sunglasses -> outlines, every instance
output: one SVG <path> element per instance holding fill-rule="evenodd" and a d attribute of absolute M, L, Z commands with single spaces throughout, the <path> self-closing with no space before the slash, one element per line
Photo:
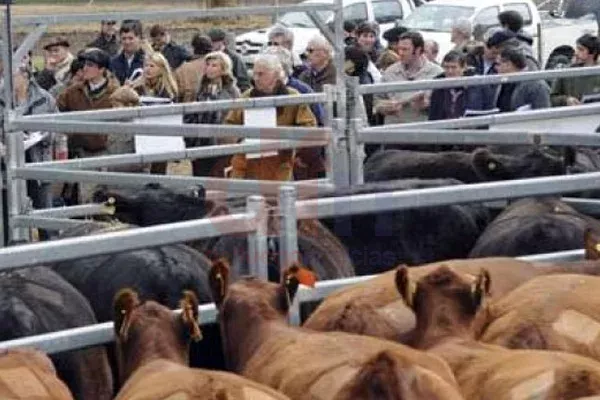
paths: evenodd
<path fill-rule="evenodd" d="M 282 44 L 278 42 L 269 41 L 267 44 L 269 46 L 281 46 Z"/>

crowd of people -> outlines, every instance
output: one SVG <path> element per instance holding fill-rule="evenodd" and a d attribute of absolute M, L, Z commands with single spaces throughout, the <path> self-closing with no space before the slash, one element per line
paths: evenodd
<path fill-rule="evenodd" d="M 333 62 L 334 49 L 327 39 L 319 35 L 312 38 L 301 55 L 293 53 L 294 35 L 290 29 L 277 25 L 268 32 L 268 46 L 255 58 L 251 78 L 243 61 L 228 43 L 228 32 L 217 27 L 194 35 L 190 43 L 192 51 L 174 42 L 165 25 L 153 25 L 149 31 L 149 40 L 144 38 L 141 21 L 125 20 L 118 25 L 116 21 L 102 21 L 99 37 L 75 55 L 65 37 L 53 37 L 44 46 L 44 68 L 38 71 L 33 68 L 30 55 L 22 60 L 14 74 L 17 113 L 24 115 L 138 106 L 146 96 L 163 98 L 170 102 L 191 102 L 321 92 L 326 84 L 335 84 L 339 74 Z M 533 40 L 523 29 L 523 18 L 513 10 L 499 14 L 499 25 L 484 32 L 474 32 L 468 19 L 457 19 L 452 28 L 453 50 L 440 56 L 438 43 L 424 40 L 420 33 L 398 26 L 383 33 L 388 47 L 381 46 L 379 26 L 371 22 L 345 22 L 345 77 L 357 77 L 360 84 L 438 79 L 478 75 L 503 74 L 541 69 L 532 51 Z M 581 104 L 585 96 L 600 92 L 600 76 L 593 75 L 547 82 L 543 80 L 409 92 L 387 93 L 363 96 L 366 123 L 372 125 L 458 118 L 482 112 L 507 112 L 556 106 Z M 324 150 L 320 147 L 294 150 L 283 150 L 254 158 L 241 153 L 229 158 L 201 159 L 193 161 L 193 174 L 197 176 L 228 176 L 233 178 L 271 180 L 316 179 L 324 176 L 326 163 Z M 76 158 L 135 152 L 133 136 L 115 133 L 106 135 L 68 135 L 68 158 Z M 320 104 L 277 107 L 276 123 L 280 126 L 316 127 L 324 125 L 324 107 Z M 202 112 L 183 116 L 183 124 L 244 124 L 244 110 Z M 571 65 L 577 67 L 596 65 L 600 48 L 597 36 L 586 34 L 576 40 Z M 89 201 L 90 190 L 86 185 L 65 185 L 60 196 L 70 204 Z M 241 142 L 242 138 L 186 138 L 186 146 L 192 147 Z M 145 172 L 165 174 L 167 163 L 153 163 Z M 60 135 L 52 134 L 42 149 L 55 148 Z M 143 167 L 132 166 L 107 169 L 141 172 Z M 36 199 L 34 195 L 34 207 L 48 206 L 48 199 Z M 27 153 L 30 161 L 41 160 L 40 152 L 32 151 Z"/>

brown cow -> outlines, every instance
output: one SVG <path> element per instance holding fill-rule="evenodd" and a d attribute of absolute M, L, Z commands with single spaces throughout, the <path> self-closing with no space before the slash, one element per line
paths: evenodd
<path fill-rule="evenodd" d="M 393 283 L 395 271 L 392 270 L 369 280 L 338 291 L 328 296 L 304 323 L 305 328 L 322 331 L 341 331 L 361 334 L 393 340 L 401 340 L 400 335 L 413 329 L 415 325 L 414 315 L 410 309 L 404 306 Z M 490 273 L 494 283 L 490 293 L 492 297 L 502 296 L 529 279 L 542 275 L 567 272 L 591 274 L 595 275 L 600 274 L 600 262 L 587 260 L 560 264 L 534 263 L 511 258 L 484 258 L 480 259 L 451 260 L 409 268 L 410 279 L 416 279 L 442 265 L 446 265 L 463 274 L 473 276 L 482 268 L 486 268 Z M 592 251 L 594 243 L 589 240 L 586 244 L 587 251 Z"/>
<path fill-rule="evenodd" d="M 31 348 L 22 348 L 20 349 L 3 350 L 0 355 L 0 398 L 9 400 L 72 400 L 73 398 L 68 388 L 57 376 L 56 371 L 51 360 L 43 353 Z"/>
<path fill-rule="evenodd" d="M 406 304 L 415 312 L 417 323 L 410 342 L 414 346 L 439 356 L 447 361 L 454 373 L 465 398 L 472 400 L 496 399 L 503 400 L 530 399 L 567 400 L 600 394 L 600 363 L 589 358 L 563 352 L 524 350 L 511 350 L 498 346 L 480 343 L 475 340 L 471 330 L 474 319 L 489 292 L 491 280 L 489 273 L 484 269 L 474 278 L 466 278 L 445 265 L 440 267 L 415 281 L 411 280 L 406 266 L 397 269 L 395 282 L 398 290 Z"/>
<path fill-rule="evenodd" d="M 474 328 L 476 337 L 481 341 L 515 349 L 547 349 L 565 351 L 591 357 L 600 360 L 600 284 L 600 277 L 595 277 L 573 274 L 560 274 L 534 278 L 502 297 L 488 304 L 477 317 L 477 322 Z"/>
<path fill-rule="evenodd" d="M 268 385 L 283 392 L 293 399 L 329 399 L 333 400 L 368 399 L 378 400 L 393 399 L 462 399 L 455 386 L 455 381 L 447 365 L 437 357 L 394 343 L 378 339 L 338 332 L 322 333 L 289 326 L 286 320 L 286 314 L 300 283 L 311 283 L 312 274 L 298 265 L 293 266 L 282 274 L 282 284 L 261 281 L 250 277 L 243 278 L 228 287 L 229 267 L 221 260 L 214 263 L 210 276 L 214 299 L 219 309 L 219 317 L 226 360 L 230 369 L 258 382 Z"/>
<path fill-rule="evenodd" d="M 201 340 L 201 332 L 197 322 L 198 314 L 198 300 L 192 291 L 185 291 L 180 304 L 182 311 L 177 317 L 167 308 L 153 301 L 140 303 L 137 293 L 130 289 L 123 289 L 115 297 L 114 306 L 120 378 L 125 382 L 116 399 L 121 400 L 136 400 L 193 399 L 200 398 L 208 400 L 234 399 L 247 400 L 285 400 L 287 397 L 271 389 L 229 373 L 188 368 L 189 340 Z"/>

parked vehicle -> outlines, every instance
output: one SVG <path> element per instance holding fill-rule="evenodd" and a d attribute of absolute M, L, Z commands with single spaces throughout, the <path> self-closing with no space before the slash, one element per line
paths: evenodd
<path fill-rule="evenodd" d="M 474 32 L 479 31 L 484 32 L 491 27 L 499 26 L 498 13 L 507 10 L 515 10 L 522 15 L 524 22 L 524 30 L 534 37 L 534 54 L 539 58 L 537 47 L 538 37 L 538 26 L 541 22 L 539 11 L 532 0 L 433 0 L 420 6 L 402 21 L 402 25 L 421 32 L 426 40 L 430 39 L 438 42 L 440 47 L 438 62 L 442 59 L 447 52 L 454 46 L 450 41 L 452 24 L 459 18 L 467 18 L 471 21 Z"/>
<path fill-rule="evenodd" d="M 410 15 L 416 7 L 414 0 L 343 0 L 343 8 L 344 19 L 359 22 L 366 21 L 377 21 L 380 25 L 380 39 L 384 45 L 386 43 L 381 36 L 386 30 L 394 26 L 395 22 L 403 19 Z M 300 55 L 305 51 L 307 43 L 312 37 L 320 32 L 309 16 L 303 12 L 289 12 L 282 15 L 276 23 L 283 25 L 293 31 L 295 40 L 293 51 L 296 55 Z M 254 59 L 268 44 L 267 34 L 272 27 L 256 30 L 237 36 L 236 41 L 236 49 L 248 67 L 252 69 Z M 334 12 L 329 10 L 316 12 L 317 16 L 326 23 L 333 22 Z M 333 0 L 307 0 L 302 4 L 319 3 L 333 3 Z"/>

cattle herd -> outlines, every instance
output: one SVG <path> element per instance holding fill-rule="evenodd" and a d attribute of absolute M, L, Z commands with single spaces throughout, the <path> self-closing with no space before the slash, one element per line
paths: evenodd
<path fill-rule="evenodd" d="M 559 197 L 519 198 L 500 211 L 478 203 L 462 204 L 298 221 L 298 261 L 282 270 L 278 264 L 279 234 L 277 207 L 273 207 L 268 221 L 269 283 L 249 276 L 246 236 L 230 235 L 186 243 L 78 259 L 0 273 L 0 341 L 113 321 L 116 343 L 47 355 L 32 349 L 11 350 L 0 353 L 0 399 L 160 400 L 216 399 L 397 399 L 538 400 L 600 399 L 600 276 L 600 222 L 562 202 Z M 517 148 L 461 148 L 435 154 L 419 149 L 387 149 L 372 155 L 365 165 L 365 184 L 337 190 L 331 196 L 382 192 L 591 171 L 597 170 L 600 160 L 590 149 Z M 149 184 L 142 191 L 103 187 L 94 194 L 95 201 L 115 198 L 116 214 L 61 233 L 61 238 L 230 214 L 233 204 L 205 198 L 203 187 L 180 192 Z M 376 274 L 373 278 L 335 292 L 319 303 L 302 307 L 302 327 L 290 326 L 287 314 L 300 285 L 313 286 L 315 281 Z M 519 260 L 517 256 L 581 248 L 585 248 L 585 260 L 548 263 Z M 213 302 L 218 309 L 218 324 L 198 322 L 198 305 Z M 594 191 L 569 195 L 595 197 Z"/>

